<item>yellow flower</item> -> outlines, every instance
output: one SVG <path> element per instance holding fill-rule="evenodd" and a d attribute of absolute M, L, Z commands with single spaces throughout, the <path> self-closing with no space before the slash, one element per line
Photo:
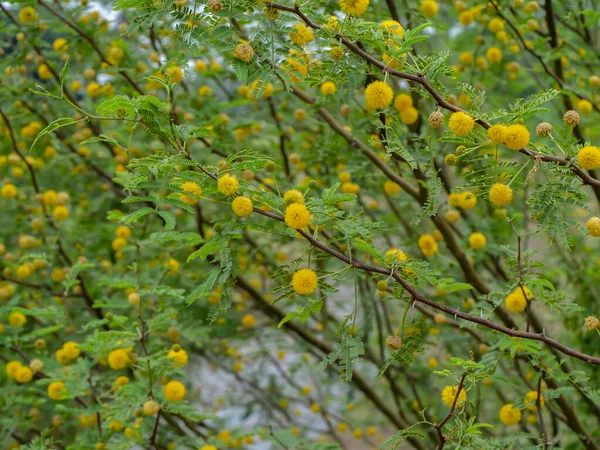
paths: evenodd
<path fill-rule="evenodd" d="M 112 386 L 112 390 L 115 391 L 119 389 L 119 388 L 128 384 L 129 382 L 129 378 L 126 376 L 119 376 L 114 382 Z"/>
<path fill-rule="evenodd" d="M 466 192 L 460 193 L 458 199 L 458 206 L 465 210 L 469 210 L 474 208 L 476 206 L 477 202 L 477 198 L 474 193 L 468 191 Z"/>
<path fill-rule="evenodd" d="M 418 245 L 424 255 L 428 257 L 434 256 L 438 251 L 438 245 L 433 235 L 429 234 L 425 234 L 420 236 L 418 241 Z"/>
<path fill-rule="evenodd" d="M 490 47 L 486 52 L 486 58 L 492 63 L 497 63 L 501 61 L 502 59 L 502 53 L 500 49 L 496 47 Z"/>
<path fill-rule="evenodd" d="M 87 85 L 86 90 L 89 96 L 91 97 L 95 97 L 99 95 L 101 91 L 101 86 L 96 82 L 92 82 Z"/>
<path fill-rule="evenodd" d="M 400 23 L 394 20 L 385 20 L 380 24 L 378 28 L 385 31 L 387 33 L 389 33 L 399 37 L 400 39 L 403 38 L 404 29 Z"/>
<path fill-rule="evenodd" d="M 520 150 L 524 148 L 529 144 L 530 134 L 526 127 L 520 124 L 514 124 L 507 127 L 506 134 L 506 138 L 505 143 L 508 148 L 514 150 Z"/>
<path fill-rule="evenodd" d="M 519 313 L 525 310 L 525 308 L 527 305 L 527 301 L 520 288 L 517 288 L 514 292 L 510 293 L 505 299 L 505 305 L 508 310 L 513 313 Z M 528 298 L 530 298 L 528 292 L 527 294 Z"/>
<path fill-rule="evenodd" d="M 413 107 L 413 102 L 412 97 L 408 94 L 403 93 L 397 95 L 394 101 L 394 106 L 397 111 L 402 112 L 402 111 L 410 108 Z"/>
<path fill-rule="evenodd" d="M 334 82 L 330 81 L 326 81 L 321 85 L 320 89 L 321 93 L 325 96 L 332 95 L 336 93 L 336 86 Z"/>
<path fill-rule="evenodd" d="M 108 362 L 110 367 L 114 370 L 119 370 L 124 368 L 128 366 L 130 362 L 129 353 L 124 349 L 118 349 L 110 352 L 108 356 Z"/>
<path fill-rule="evenodd" d="M 302 46 L 307 44 L 314 40 L 314 34 L 313 30 L 304 24 L 297 24 L 293 26 L 294 31 L 290 32 L 289 36 L 292 41 L 297 44 Z"/>
<path fill-rule="evenodd" d="M 499 18 L 494 17 L 496 18 L 492 18 L 488 24 L 488 28 L 492 33 L 496 33 L 503 30 L 504 26 L 504 22 Z"/>
<path fill-rule="evenodd" d="M 586 228 L 592 237 L 600 237 L 600 217 L 595 216 L 591 218 L 590 218 L 586 224 Z"/>
<path fill-rule="evenodd" d="M 584 169 L 588 170 L 592 170 L 600 167 L 600 148 L 593 146 L 585 146 L 578 152 L 577 157 L 578 164 Z"/>
<path fill-rule="evenodd" d="M 470 235 L 469 239 L 469 243 L 470 247 L 476 250 L 483 248 L 486 244 L 487 240 L 484 234 L 483 234 L 479 232 L 475 232 Z"/>
<path fill-rule="evenodd" d="M 169 259 L 169 260 L 165 262 L 164 267 L 168 269 L 166 274 L 172 275 L 176 274 L 178 272 L 180 264 L 179 263 L 176 259 L 172 258 Z"/>
<path fill-rule="evenodd" d="M 256 322 L 256 318 L 251 314 L 247 314 L 242 317 L 242 318 L 241 322 L 243 326 L 247 328 L 251 328 L 255 326 Z"/>
<path fill-rule="evenodd" d="M 307 207 L 300 203 L 292 203 L 286 208 L 285 215 L 285 223 L 290 227 L 294 229 L 301 229 L 307 226 L 310 222 L 310 213 Z"/>
<path fill-rule="evenodd" d="M 294 189 L 287 191 L 284 195 L 284 204 L 289 205 L 293 203 L 304 203 L 304 198 L 302 192 L 296 189 Z"/>
<path fill-rule="evenodd" d="M 20 361 L 14 360 L 13 361 L 9 361 L 6 365 L 5 369 L 7 374 L 10 378 L 15 378 L 17 371 L 22 367 L 22 363 Z"/>
<path fill-rule="evenodd" d="M 44 80 L 46 80 L 52 78 L 52 73 L 49 67 L 45 64 L 41 64 L 38 68 L 37 72 L 39 77 Z"/>
<path fill-rule="evenodd" d="M 172 81 L 177 83 L 182 81 L 183 77 L 183 73 L 181 68 L 177 66 L 172 66 L 168 68 L 167 68 L 165 72 L 167 75 Z"/>
<path fill-rule="evenodd" d="M 225 174 L 219 178 L 218 183 L 218 188 L 219 192 L 223 194 L 228 196 L 233 195 L 238 191 L 239 186 L 239 182 L 236 177 L 229 174 Z"/>
<path fill-rule="evenodd" d="M 59 205 L 54 208 L 53 212 L 53 216 L 56 220 L 60 221 L 64 220 L 68 218 L 70 213 L 69 212 L 68 208 L 62 205 Z"/>
<path fill-rule="evenodd" d="M 458 387 L 456 386 L 446 386 L 442 391 L 441 396 L 442 402 L 448 406 L 452 406 L 454 400 L 457 395 Z M 466 400 L 467 394 L 464 388 L 462 387 L 457 399 L 456 406 L 460 405 Z"/>
<path fill-rule="evenodd" d="M 183 183 L 180 187 L 184 192 L 180 193 L 179 196 L 180 200 L 189 205 L 194 205 L 198 203 L 201 192 L 201 188 L 199 184 L 191 181 L 188 181 Z M 191 196 L 187 194 L 193 194 Z"/>
<path fill-rule="evenodd" d="M 537 391 L 531 391 L 526 394 L 524 401 L 525 405 L 528 409 L 533 411 L 537 409 L 536 403 L 537 403 L 538 394 Z M 545 401 L 543 395 L 542 395 L 540 399 L 540 406 L 543 407 L 545 403 Z"/>
<path fill-rule="evenodd" d="M 474 126 L 474 119 L 466 113 L 460 111 L 452 114 L 449 121 L 449 127 L 451 131 L 455 134 L 459 136 L 465 136 L 469 134 L 472 130 Z"/>
<path fill-rule="evenodd" d="M 60 400 L 67 394 L 67 390 L 65 387 L 64 382 L 60 381 L 56 381 L 49 384 L 47 390 L 48 395 L 50 399 L 55 400 Z"/>
<path fill-rule="evenodd" d="M 507 127 L 501 124 L 497 124 L 490 127 L 487 131 L 487 136 L 493 143 L 498 145 L 502 144 L 506 141 L 507 133 Z"/>
<path fill-rule="evenodd" d="M 500 183 L 496 183 L 491 186 L 489 193 L 489 197 L 491 202 L 497 206 L 503 206 L 508 205 L 512 201 L 513 197 L 513 193 L 512 189 L 508 186 L 504 184 Z"/>
<path fill-rule="evenodd" d="M 592 103 L 589 101 L 585 99 L 581 99 L 577 101 L 576 106 L 582 113 L 586 115 L 592 112 L 593 108 Z"/>
<path fill-rule="evenodd" d="M 357 17 L 363 14 L 367 9 L 369 5 L 369 0 L 339 0 L 340 7 L 343 12 L 351 16 Z"/>
<path fill-rule="evenodd" d="M 232 209 L 238 217 L 245 217 L 252 213 L 253 209 L 253 205 L 251 200 L 246 197 L 236 197 L 232 202 Z"/>
<path fill-rule="evenodd" d="M 459 21 L 462 25 L 466 26 L 470 25 L 473 21 L 474 20 L 473 13 L 469 10 L 460 13 L 459 17 Z"/>
<path fill-rule="evenodd" d="M 0 193 L 2 197 L 8 199 L 15 198 L 17 194 L 17 189 L 13 184 L 9 183 L 3 185 L 0 191 Z"/>
<path fill-rule="evenodd" d="M 439 8 L 437 3 L 433 0 L 424 0 L 421 5 L 421 11 L 424 15 L 426 17 L 434 17 L 437 13 Z"/>
<path fill-rule="evenodd" d="M 145 416 L 153 416 L 157 414 L 160 409 L 160 405 L 154 400 L 149 400 L 145 402 L 143 406 L 142 411 Z"/>
<path fill-rule="evenodd" d="M 53 43 L 53 49 L 58 52 L 62 52 L 67 51 L 69 47 L 67 42 L 66 39 L 62 38 L 57 38 Z"/>
<path fill-rule="evenodd" d="M 365 90 L 366 108 L 367 110 L 371 111 L 385 108 L 390 105 L 393 99 L 393 90 L 386 81 L 376 81 L 369 84 Z"/>
<path fill-rule="evenodd" d="M 179 350 L 171 349 L 167 355 L 169 359 L 173 360 L 174 367 L 178 368 L 182 368 L 187 364 L 188 360 L 188 353 L 183 349 L 179 348 Z"/>
<path fill-rule="evenodd" d="M 519 423 L 521 419 L 521 411 L 513 407 L 513 404 L 505 404 L 500 410 L 499 416 L 502 422 L 506 425 L 513 425 Z"/>
<path fill-rule="evenodd" d="M 168 401 L 175 402 L 181 401 L 184 397 L 186 392 L 185 386 L 181 382 L 174 380 L 167 383 L 163 388 L 163 392 L 166 400 Z"/>
<path fill-rule="evenodd" d="M 401 190 L 401 188 L 399 184 L 390 180 L 387 180 L 384 184 L 383 188 L 385 193 L 389 195 L 393 195 L 398 194 Z"/>
<path fill-rule="evenodd" d="M 20 327 L 25 325 L 27 321 L 27 319 L 25 315 L 19 312 L 12 312 L 9 316 L 9 317 L 8 321 L 10 326 L 15 327 Z"/>
<path fill-rule="evenodd" d="M 19 367 L 15 374 L 15 380 L 19 383 L 25 383 L 29 382 L 32 378 L 33 377 L 33 373 L 31 369 L 29 367 L 25 366 L 20 366 L 22 367 Z"/>
<path fill-rule="evenodd" d="M 244 62 L 249 63 L 254 57 L 254 50 L 249 44 L 245 43 L 240 43 L 235 47 L 233 52 L 235 57 L 236 58 Z"/>
<path fill-rule="evenodd" d="M 302 269 L 295 272 L 292 279 L 292 286 L 296 293 L 303 295 L 310 295 L 315 291 L 317 287 L 318 279 L 317 274 L 313 270 L 309 269 Z"/>
<path fill-rule="evenodd" d="M 24 23 L 30 23 L 34 22 L 37 18 L 37 13 L 34 8 L 30 7 L 24 7 L 19 13 L 19 19 Z"/>
<path fill-rule="evenodd" d="M 341 191 L 344 193 L 354 194 L 358 194 L 360 191 L 360 187 L 358 184 L 351 182 L 344 182 L 341 187 Z"/>
<path fill-rule="evenodd" d="M 407 125 L 411 125 L 417 121 L 419 117 L 418 111 L 414 107 L 410 107 L 410 108 L 405 109 L 400 112 L 400 117 L 402 122 Z"/>

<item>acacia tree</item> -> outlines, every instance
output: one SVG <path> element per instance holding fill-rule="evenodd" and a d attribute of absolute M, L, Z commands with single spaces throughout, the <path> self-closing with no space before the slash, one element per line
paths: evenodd
<path fill-rule="evenodd" d="M 600 220 L 599 136 L 598 13 L 595 2 L 529 1 L 454 2 L 357 0 L 284 2 L 119 0 L 105 3 L 36 1 L 0 5 L 3 14 L 1 192 L 0 354 L 5 365 L 0 390 L 2 445 L 6 448 L 55 449 L 397 449 L 600 448 L 600 420 L 598 288 Z"/>

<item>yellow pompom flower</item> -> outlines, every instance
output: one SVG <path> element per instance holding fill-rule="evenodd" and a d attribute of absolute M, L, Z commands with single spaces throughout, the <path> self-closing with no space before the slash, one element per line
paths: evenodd
<path fill-rule="evenodd" d="M 16 372 L 14 377 L 17 382 L 22 384 L 27 383 L 31 380 L 33 376 L 33 372 L 32 371 L 29 367 L 25 366 L 20 366 Z"/>
<path fill-rule="evenodd" d="M 497 206 L 503 206 L 508 205 L 512 201 L 513 197 L 513 193 L 512 189 L 508 186 L 504 184 L 500 183 L 496 183 L 491 186 L 489 193 L 489 197 L 491 202 Z"/>
<path fill-rule="evenodd" d="M 179 348 L 178 350 L 172 349 L 169 352 L 167 357 L 173 361 L 173 366 L 177 368 L 183 368 L 187 363 L 189 358 L 187 352 L 183 349 Z"/>
<path fill-rule="evenodd" d="M 19 312 L 12 312 L 9 316 L 8 321 L 10 326 L 15 327 L 21 327 L 25 325 L 27 321 L 27 319 L 25 315 Z"/>
<path fill-rule="evenodd" d="M 325 96 L 332 95 L 336 93 L 336 86 L 334 82 L 330 81 L 326 81 L 321 85 L 320 89 L 321 93 Z"/>
<path fill-rule="evenodd" d="M 413 107 L 413 102 L 412 97 L 408 94 L 403 93 L 397 95 L 394 101 L 394 106 L 397 111 L 400 112 Z"/>
<path fill-rule="evenodd" d="M 470 10 L 466 10 L 466 11 L 461 12 L 458 19 L 461 24 L 465 26 L 466 26 L 470 25 L 473 21 L 474 19 L 473 14 Z"/>
<path fill-rule="evenodd" d="M 309 269 L 300 269 L 293 274 L 292 281 L 292 286 L 295 292 L 301 295 L 311 295 L 315 291 L 317 287 L 318 279 L 317 274 L 313 270 Z"/>
<path fill-rule="evenodd" d="M 469 243 L 470 247 L 476 250 L 483 248 L 486 244 L 487 240 L 484 234 L 479 232 L 475 232 L 470 235 L 469 239 Z"/>
<path fill-rule="evenodd" d="M 466 113 L 460 111 L 452 114 L 449 121 L 449 127 L 451 131 L 455 134 L 459 136 L 467 136 L 472 130 L 474 126 L 474 119 Z"/>
<path fill-rule="evenodd" d="M 505 144 L 509 149 L 516 150 L 520 150 L 524 148 L 529 144 L 530 134 L 526 127 L 520 124 L 514 124 L 507 127 L 506 134 Z"/>
<path fill-rule="evenodd" d="M 499 63 L 502 59 L 502 53 L 500 49 L 496 47 L 490 47 L 486 52 L 486 57 L 489 62 L 494 63 Z"/>
<path fill-rule="evenodd" d="M 513 407 L 513 404 L 505 404 L 500 410 L 499 416 L 501 421 L 506 425 L 514 425 L 520 422 L 521 418 L 521 411 Z"/>
<path fill-rule="evenodd" d="M 586 224 L 586 228 L 592 237 L 600 237 L 600 217 L 595 216 L 591 218 L 590 218 Z"/>
<path fill-rule="evenodd" d="M 60 381 L 56 381 L 49 384 L 47 390 L 48 395 L 50 399 L 55 400 L 60 400 L 67 394 L 67 390 L 65 387 L 64 382 Z"/>
<path fill-rule="evenodd" d="M 457 398 L 456 405 L 456 406 L 460 406 L 466 400 L 467 394 L 464 388 L 461 388 L 460 394 L 459 392 L 457 396 L 458 387 L 456 386 L 446 386 L 442 391 L 441 396 L 442 402 L 448 406 L 452 406 L 452 405 L 456 396 Z"/>
<path fill-rule="evenodd" d="M 469 210 L 474 208 L 476 206 L 477 202 L 477 198 L 474 193 L 468 191 L 466 192 L 460 193 L 458 199 L 458 206 L 465 210 Z"/>
<path fill-rule="evenodd" d="M 348 15 L 357 17 L 363 14 L 367 9 L 369 5 L 369 0 L 339 0 L 339 4 L 342 11 Z"/>
<path fill-rule="evenodd" d="M 56 220 L 61 221 L 66 220 L 69 216 L 69 212 L 68 208 L 62 205 L 59 205 L 54 208 L 53 212 L 53 216 Z"/>
<path fill-rule="evenodd" d="M 504 26 L 504 22 L 499 18 L 494 17 L 496 18 L 492 18 L 488 24 L 488 26 L 489 30 L 493 33 L 497 33 L 503 30 Z"/>
<path fill-rule="evenodd" d="M 387 180 L 384 184 L 383 188 L 385 193 L 389 195 L 394 195 L 398 194 L 401 190 L 401 188 L 399 184 L 390 180 Z"/>
<path fill-rule="evenodd" d="M 385 20 L 379 25 L 379 29 L 391 34 L 398 36 L 399 38 L 403 38 L 404 30 L 401 24 L 394 20 Z"/>
<path fill-rule="evenodd" d="M 430 234 L 424 234 L 419 237 L 418 241 L 418 245 L 424 255 L 428 257 L 434 256 L 438 251 L 438 246 L 437 242 L 434 237 Z"/>
<path fill-rule="evenodd" d="M 591 102 L 585 99 L 579 99 L 576 104 L 576 108 L 582 112 L 583 114 L 587 115 L 592 112 L 593 108 L 593 106 Z"/>
<path fill-rule="evenodd" d="M 310 212 L 307 207 L 303 204 L 299 203 L 292 203 L 286 208 L 285 215 L 285 223 L 290 227 L 294 229 L 301 229 L 307 226 L 310 222 Z"/>
<path fill-rule="evenodd" d="M 145 416 L 152 416 L 156 415 L 159 411 L 160 409 L 160 405 L 154 400 L 149 400 L 145 402 L 143 406 L 142 411 Z"/>
<path fill-rule="evenodd" d="M 292 27 L 294 30 L 289 35 L 291 40 L 295 43 L 302 46 L 307 44 L 314 40 L 314 34 L 313 30 L 304 24 L 297 24 Z"/>
<path fill-rule="evenodd" d="M 505 305 L 508 310 L 513 313 L 519 313 L 525 310 L 527 304 L 527 300 L 523 294 L 520 288 L 516 288 L 518 289 L 507 295 L 505 299 Z"/>
<path fill-rule="evenodd" d="M 108 362 L 110 367 L 114 370 L 119 370 L 124 368 L 128 366 L 130 362 L 129 353 L 124 349 L 118 349 L 110 352 L 108 356 Z"/>
<path fill-rule="evenodd" d="M 368 111 L 372 111 L 385 108 L 390 105 L 393 99 L 393 90 L 386 81 L 376 81 L 369 84 L 365 90 L 366 108 Z"/>
<path fill-rule="evenodd" d="M 304 198 L 303 193 L 296 189 L 291 189 L 285 193 L 283 198 L 286 205 L 289 205 L 293 203 L 304 203 Z"/>
<path fill-rule="evenodd" d="M 37 13 L 34 8 L 28 6 L 28 7 L 23 8 L 19 13 L 19 19 L 20 19 L 22 23 L 30 23 L 34 22 L 37 18 Z"/>
<path fill-rule="evenodd" d="M 53 43 L 53 49 L 58 52 L 65 52 L 69 47 L 66 39 L 62 38 L 57 38 Z"/>
<path fill-rule="evenodd" d="M 0 193 L 2 197 L 8 199 L 15 198 L 17 194 L 17 189 L 13 184 L 9 183 L 3 185 L 0 191 Z"/>
<path fill-rule="evenodd" d="M 245 217 L 251 214 L 253 210 L 253 206 L 252 202 L 249 198 L 240 196 L 235 198 L 232 202 L 232 209 L 235 214 L 239 217 Z"/>
<path fill-rule="evenodd" d="M 218 188 L 219 192 L 223 194 L 228 196 L 233 195 L 238 191 L 239 186 L 239 182 L 236 177 L 229 174 L 225 174 L 219 178 L 218 183 Z"/>
<path fill-rule="evenodd" d="M 180 187 L 184 192 L 180 193 L 179 196 L 180 200 L 189 205 L 194 205 L 198 203 L 201 192 L 201 188 L 199 184 L 192 181 L 188 181 L 183 183 Z M 191 193 L 193 195 L 187 195 Z"/>
<path fill-rule="evenodd" d="M 491 142 L 498 145 L 502 144 L 506 141 L 507 133 L 507 127 L 501 124 L 497 124 L 490 127 L 487 131 L 487 135 Z"/>
<path fill-rule="evenodd" d="M 533 411 L 537 409 L 537 404 L 536 406 L 538 396 L 538 392 L 536 391 L 531 391 L 526 394 L 524 401 L 524 403 L 528 410 L 529 410 Z M 543 395 L 542 395 L 540 399 L 540 407 L 544 407 L 545 401 Z"/>
<path fill-rule="evenodd" d="M 256 318 L 251 314 L 247 314 L 243 316 L 241 321 L 242 325 L 246 328 L 251 328 L 255 326 L 256 322 Z"/>
<path fill-rule="evenodd" d="M 20 361 L 14 360 L 13 361 L 9 361 L 6 365 L 5 369 L 7 374 L 10 378 L 15 378 L 17 371 L 22 367 L 22 363 Z"/>
<path fill-rule="evenodd" d="M 419 117 L 418 111 L 414 107 L 410 107 L 410 108 L 405 109 L 400 112 L 400 117 L 402 122 L 407 125 L 411 125 L 417 121 Z"/>
<path fill-rule="evenodd" d="M 49 79 L 53 76 L 51 71 L 48 65 L 44 64 L 41 64 L 38 68 L 37 72 L 39 77 L 44 80 L 48 80 Z"/>
<path fill-rule="evenodd" d="M 592 170 L 600 167 L 600 148 L 593 146 L 585 146 L 578 152 L 577 156 L 577 160 L 580 167 L 587 170 Z"/>
<path fill-rule="evenodd" d="M 186 391 L 185 386 L 181 382 L 174 380 L 167 382 L 167 384 L 163 386 L 163 391 L 166 401 L 176 402 L 180 401 L 184 398 Z"/>
<path fill-rule="evenodd" d="M 433 0 L 424 0 L 421 5 L 420 11 L 423 13 L 425 17 L 434 17 L 437 13 L 439 9 L 438 4 Z"/>

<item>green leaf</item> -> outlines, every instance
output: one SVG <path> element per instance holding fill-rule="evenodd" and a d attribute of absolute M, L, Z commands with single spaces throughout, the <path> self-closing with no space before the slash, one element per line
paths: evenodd
<path fill-rule="evenodd" d="M 131 118 L 135 117 L 136 112 L 134 103 L 128 96 L 122 95 L 117 95 L 101 103 L 97 108 L 97 113 L 103 117 L 126 117 Z"/>
<path fill-rule="evenodd" d="M 78 123 L 87 119 L 74 120 L 70 117 L 63 117 L 55 120 L 50 123 L 43 129 L 40 132 L 32 143 L 29 152 L 32 153 L 36 143 L 43 137 L 48 134 L 51 133 L 60 128 Z"/>
<path fill-rule="evenodd" d="M 176 220 L 175 216 L 171 213 L 167 211 L 158 211 L 158 215 L 164 219 L 165 223 L 165 229 L 169 230 L 173 230 L 174 229 L 176 224 Z"/>

